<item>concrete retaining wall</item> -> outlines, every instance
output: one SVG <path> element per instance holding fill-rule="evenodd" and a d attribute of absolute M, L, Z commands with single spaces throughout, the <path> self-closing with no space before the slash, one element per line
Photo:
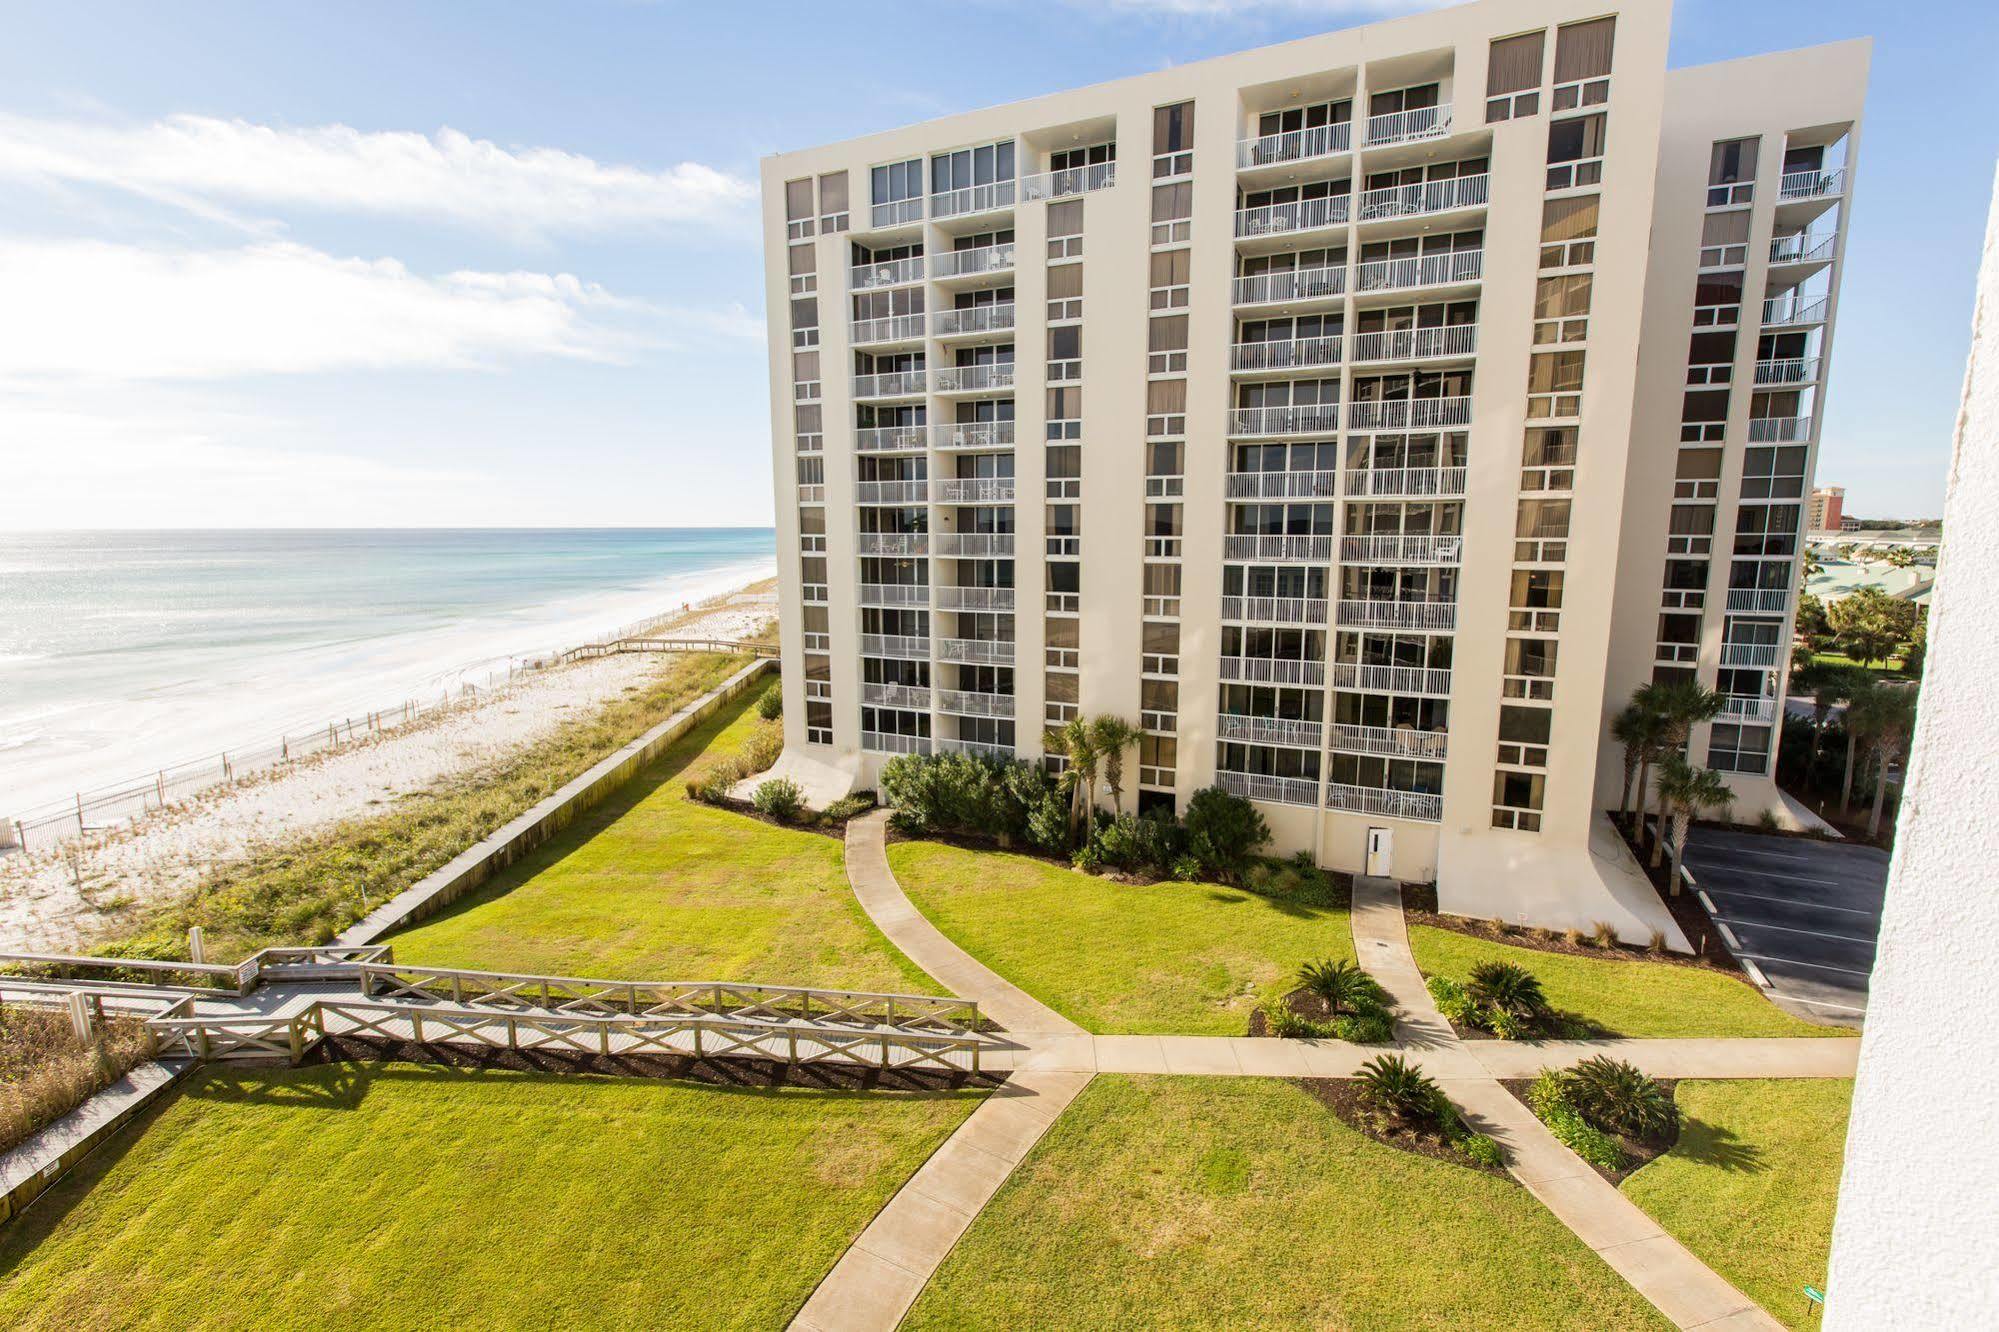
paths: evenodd
<path fill-rule="evenodd" d="M 777 662 L 762 658 L 746 666 L 717 687 L 612 754 L 428 876 L 384 904 L 337 937 L 342 945 L 372 944 L 397 929 L 426 918 L 487 881 L 497 871 L 517 861 L 616 790 L 670 746 L 775 668 Z"/>

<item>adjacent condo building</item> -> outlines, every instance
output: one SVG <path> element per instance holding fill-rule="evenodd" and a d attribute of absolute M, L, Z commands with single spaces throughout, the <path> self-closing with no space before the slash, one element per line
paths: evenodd
<path fill-rule="evenodd" d="M 1174 808 L 1213 783 L 1259 802 L 1283 854 L 1307 848 L 1326 866 L 1437 882 L 1445 909 L 1560 924 L 1610 918 L 1635 934 L 1649 917 L 1609 822 L 1624 773 L 1607 721 L 1642 682 L 1690 676 L 1727 696 L 1727 715 L 1690 738 L 1691 758 L 1731 775 L 1739 818 L 1782 807 L 1771 777 L 1854 173 L 1869 48 L 1857 42 L 1669 71 L 1669 5 L 1486 0 L 766 159 L 763 177 L 788 764 L 817 791 L 869 786 L 894 754 L 959 750 L 1045 762 L 1045 732 L 1074 716 L 1117 713 L 1143 729 L 1134 769 L 1140 806 Z"/>

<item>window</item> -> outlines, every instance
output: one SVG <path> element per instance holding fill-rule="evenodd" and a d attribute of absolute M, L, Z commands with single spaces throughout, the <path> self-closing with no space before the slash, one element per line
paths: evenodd
<path fill-rule="evenodd" d="M 872 223 L 877 226 L 890 226 L 920 220 L 923 216 L 923 170 L 920 159 L 871 168 Z"/>
<path fill-rule="evenodd" d="M 1509 616 L 1509 629 L 1521 632 L 1559 632 L 1559 612 L 1562 605 L 1565 575 L 1562 570 L 1515 570 L 1512 576 Z"/>
<path fill-rule="evenodd" d="M 1506 641 L 1503 687 L 1503 697 L 1542 700 L 1552 699 L 1558 644 L 1557 639 L 1509 637 Z"/>
<path fill-rule="evenodd" d="M 1146 493 L 1148 498 L 1179 498 L 1184 494 L 1185 442 L 1176 440 L 1152 440 L 1146 444 Z"/>
<path fill-rule="evenodd" d="M 1703 273 L 1697 277 L 1693 323 L 1696 327 L 1733 326 L 1739 323 L 1744 281 L 1743 271 L 1732 271 Z"/>
<path fill-rule="evenodd" d="M 1506 704 L 1500 710 L 1498 763 L 1513 766 L 1547 767 L 1547 750 L 1551 729 L 1552 711 L 1545 708 Z"/>
<path fill-rule="evenodd" d="M 1668 556 L 1706 556 L 1712 553 L 1712 536 L 1715 524 L 1715 508 L 1712 504 L 1702 503 L 1697 504 L 1675 503 L 1669 512 Z"/>
<path fill-rule="evenodd" d="M 1486 96 L 1486 120 L 1490 123 L 1531 115 L 1537 112 L 1542 73 L 1545 31 L 1495 40 L 1490 44 Z"/>
<path fill-rule="evenodd" d="M 1008 141 L 935 155 L 931 160 L 931 187 L 933 195 L 957 194 L 948 206 L 955 212 L 1012 201 L 1012 190 L 979 189 L 1013 181 L 1015 174 L 1015 144 Z"/>
<path fill-rule="evenodd" d="M 815 256 L 813 247 L 804 245 L 788 247 L 787 261 L 790 291 L 794 295 L 816 292 Z"/>
<path fill-rule="evenodd" d="M 1680 439 L 1682 443 L 1717 443 L 1723 440 L 1729 404 L 1729 392 L 1726 388 L 1716 389 L 1689 389 L 1684 393 Z"/>
<path fill-rule="evenodd" d="M 1717 498 L 1723 459 L 1723 450 L 1719 448 L 1684 448 L 1679 451 L 1676 461 L 1675 483 L 1673 495 L 1676 500 L 1713 500 Z"/>
<path fill-rule="evenodd" d="M 809 178 L 787 182 L 785 186 L 787 233 L 787 240 L 798 240 L 810 238 L 815 234 L 813 199 L 813 181 Z"/>
<path fill-rule="evenodd" d="M 1571 417 L 1580 415 L 1580 400 L 1584 371 L 1584 351 L 1537 352 L 1530 359 L 1528 414 L 1529 420 L 1555 417 Z"/>
<path fill-rule="evenodd" d="M 1075 445 L 1051 445 L 1045 450 L 1045 469 L 1047 497 L 1051 499 L 1080 498 L 1080 448 Z"/>
<path fill-rule="evenodd" d="M 1178 681 L 1170 679 L 1145 678 L 1140 680 L 1141 694 L 1141 728 L 1150 732 L 1165 732 L 1169 738 L 1176 729 L 1178 705 Z"/>
<path fill-rule="evenodd" d="M 1173 785 L 1175 768 L 1177 764 L 1177 738 L 1171 735 L 1148 735 L 1141 736 L 1139 743 L 1140 785 L 1169 788 Z M 1171 813 L 1170 801 L 1166 810 Z"/>
<path fill-rule="evenodd" d="M 1711 208 L 1751 203 L 1758 156 L 1759 138 L 1736 139 L 1713 143 L 1706 205 Z"/>
<path fill-rule="evenodd" d="M 1545 269 L 1593 264 L 1595 237 L 1597 233 L 1599 195 L 1546 200 L 1544 207 L 1540 267 Z"/>
<path fill-rule="evenodd" d="M 795 351 L 793 357 L 794 400 L 799 402 L 816 401 L 821 397 L 820 355 L 817 350 L 807 351 Z"/>
<path fill-rule="evenodd" d="M 1151 240 L 1154 245 L 1173 244 L 1187 241 L 1191 238 L 1192 181 L 1180 181 L 1153 186 Z"/>
<path fill-rule="evenodd" d="M 1184 373 L 1187 369 L 1188 317 L 1184 314 L 1155 316 L 1149 321 L 1148 338 L 1148 374 Z"/>
<path fill-rule="evenodd" d="M 1172 621 L 1145 621 L 1142 626 L 1142 673 L 1150 675 L 1176 675 L 1180 648 L 1180 625 Z"/>
<path fill-rule="evenodd" d="M 1718 331 L 1694 331 L 1689 340 L 1687 384 L 1691 386 L 1712 385 L 1726 385 L 1732 382 L 1736 337 L 1734 328 Z"/>
<path fill-rule="evenodd" d="M 1081 353 L 1082 327 L 1078 324 L 1066 324 L 1048 328 L 1048 357 L 1047 378 L 1052 383 L 1080 379 L 1082 370 Z"/>
<path fill-rule="evenodd" d="M 1557 33 L 1552 110 L 1559 112 L 1607 102 L 1613 53 L 1615 18 L 1605 18 L 1559 26 Z"/>
<path fill-rule="evenodd" d="M 1155 179 L 1185 175 L 1191 173 L 1195 108 L 1193 102 L 1185 102 L 1154 109 L 1153 147 L 1154 159 L 1153 174 Z"/>
<path fill-rule="evenodd" d="M 1744 500 L 1757 499 L 1797 499 L 1802 496 L 1807 446 L 1800 444 L 1775 447 L 1750 447 L 1745 451 L 1741 496 Z"/>
<path fill-rule="evenodd" d="M 1155 252 L 1150 257 L 1150 308 L 1154 311 L 1187 307 L 1188 303 L 1191 251 L 1184 249 Z"/>
<path fill-rule="evenodd" d="M 1186 407 L 1187 385 L 1185 379 L 1150 380 L 1147 385 L 1147 437 L 1182 436 L 1186 435 Z"/>
<path fill-rule="evenodd" d="M 1761 774 L 1767 770 L 1772 727 L 1715 723 L 1711 730 L 1708 753 L 1708 765 L 1718 771 Z"/>
<path fill-rule="evenodd" d="M 1726 267 L 1741 267 L 1746 261 L 1751 214 L 1746 208 L 1709 213 L 1704 216 L 1699 265 L 1703 268 Z"/>
<path fill-rule="evenodd" d="M 1593 280 L 1591 274 L 1585 273 L 1540 278 L 1537 284 L 1533 342 L 1538 345 L 1581 341 L 1587 338 Z"/>
<path fill-rule="evenodd" d="M 1602 112 L 1551 123 L 1549 127 L 1547 189 L 1556 190 L 1599 184 L 1602 177 L 1602 159 L 1604 154 L 1607 118 Z"/>
<path fill-rule="evenodd" d="M 1074 385 L 1048 387 L 1047 393 L 1046 438 L 1050 440 L 1081 439 L 1081 387 Z"/>
<path fill-rule="evenodd" d="M 1516 541 L 1515 560 L 1521 563 L 1559 563 L 1566 559 L 1566 540 L 1569 532 L 1570 500 L 1563 499 L 1522 498 L 1518 503 L 1516 519 Z"/>
<path fill-rule="evenodd" d="M 1082 314 L 1083 272 L 1081 265 L 1051 265 L 1047 271 L 1048 300 L 1047 305 L 1047 318 L 1051 321 L 1080 319 Z"/>
<path fill-rule="evenodd" d="M 1182 569 L 1179 564 L 1150 563 L 1143 565 L 1143 613 L 1147 616 L 1179 616 L 1181 607 L 1182 583 Z"/>
<path fill-rule="evenodd" d="M 1529 427 L 1526 432 L 1523 448 L 1521 491 L 1526 492 L 1572 490 L 1574 485 L 1574 467 L 1577 455 L 1577 431 L 1575 427 Z"/>
<path fill-rule="evenodd" d="M 1083 201 L 1079 199 L 1050 202 L 1046 214 L 1048 240 L 1048 258 L 1052 261 L 1078 258 L 1082 255 Z"/>
<path fill-rule="evenodd" d="M 849 230 L 849 196 L 848 173 L 843 170 L 821 175 L 819 179 L 819 206 L 821 230 L 828 235 Z"/>
<path fill-rule="evenodd" d="M 823 448 L 823 408 L 817 403 L 795 405 L 794 413 L 795 450 L 800 453 L 820 452 Z"/>

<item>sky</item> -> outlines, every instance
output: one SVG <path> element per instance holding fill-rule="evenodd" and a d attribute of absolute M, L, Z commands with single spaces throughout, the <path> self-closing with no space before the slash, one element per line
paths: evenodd
<path fill-rule="evenodd" d="M 306 5 L 0 2 L 0 527 L 767 525 L 772 509 L 755 163 L 762 155 L 1280 41 L 1426 6 L 1404 0 L 965 0 L 944 10 L 779 1 L 731 5 L 632 0 Z M 1982 104 L 1999 78 L 1999 4 L 1822 0 L 1812 5 L 1685 0 L 1675 8 L 1675 66 L 1870 34 L 1876 46 L 1818 479 L 1846 487 L 1849 514 L 1919 518 L 1940 512 L 1999 127 Z"/>

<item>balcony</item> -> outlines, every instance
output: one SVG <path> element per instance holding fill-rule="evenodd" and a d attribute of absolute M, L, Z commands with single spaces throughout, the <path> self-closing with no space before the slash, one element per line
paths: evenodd
<path fill-rule="evenodd" d="M 1284 659 L 1261 657 L 1238 657 L 1222 656 L 1220 660 L 1220 679 L 1228 681 L 1317 686 L 1325 682 L 1325 665 L 1324 661 Z"/>
<path fill-rule="evenodd" d="M 1361 194 L 1357 218 L 1359 222 L 1428 215 L 1461 209 L 1486 206 L 1489 196 L 1489 175 L 1481 174 L 1366 190 Z"/>
<path fill-rule="evenodd" d="M 1337 403 L 1234 409 L 1229 413 L 1228 432 L 1231 437 L 1292 436 L 1306 434 L 1335 434 L 1339 427 L 1339 407 Z"/>
<path fill-rule="evenodd" d="M 1469 425 L 1471 418 L 1471 400 L 1469 396 L 1438 398 L 1402 399 L 1386 401 L 1356 402 L 1349 405 L 1348 426 L 1353 430 L 1389 431 L 1464 426 Z"/>
<path fill-rule="evenodd" d="M 977 639 L 937 639 L 937 660 L 941 662 L 964 664 L 991 664 L 1010 665 L 1015 660 L 1015 642 Z"/>
<path fill-rule="evenodd" d="M 1439 795 L 1379 788 L 1329 784 L 1326 790 L 1326 808 L 1371 815 L 1435 823 L 1441 821 L 1441 799 Z"/>
<path fill-rule="evenodd" d="M 1347 225 L 1351 212 L 1351 195 L 1337 195 L 1241 209 L 1235 213 L 1235 234 L 1239 239 L 1287 234 Z"/>
<path fill-rule="evenodd" d="M 1345 473 L 1345 488 L 1348 498 L 1405 498 L 1462 497 L 1466 494 L 1467 475 L 1465 466 L 1450 467 L 1350 470 Z"/>
<path fill-rule="evenodd" d="M 1245 561 L 1330 563 L 1334 539 L 1331 535 L 1298 535 L 1230 534 L 1225 537 L 1225 559 Z"/>
<path fill-rule="evenodd" d="M 1328 603 L 1324 598 L 1223 596 L 1221 617 L 1224 621 L 1291 625 L 1323 625 L 1327 623 Z"/>
<path fill-rule="evenodd" d="M 1314 779 L 1275 776 L 1218 770 L 1215 775 L 1217 785 L 1237 796 L 1250 800 L 1312 807 L 1317 803 L 1318 783 Z"/>
<path fill-rule="evenodd" d="M 930 483 L 922 480 L 903 480 L 899 481 L 863 481 L 856 484 L 856 502 L 862 504 L 895 505 L 924 504 L 929 497 Z"/>
<path fill-rule="evenodd" d="M 1334 687 L 1341 689 L 1447 697 L 1450 693 L 1451 670 L 1443 669 L 1343 662 L 1335 664 L 1332 678 Z"/>
<path fill-rule="evenodd" d="M 1273 472 L 1230 473 L 1225 481 L 1226 497 L 1234 499 L 1330 498 L 1336 497 L 1339 473 L 1332 471 Z"/>
<path fill-rule="evenodd" d="M 932 275 L 938 280 L 1012 271 L 1016 265 L 1015 246 L 1009 242 L 964 249 L 940 251 L 929 257 Z"/>
<path fill-rule="evenodd" d="M 856 400 L 920 396 L 926 392 L 928 383 L 928 371 L 920 369 L 856 375 L 853 380 L 853 395 Z"/>
<path fill-rule="evenodd" d="M 942 737 L 934 741 L 938 752 L 952 752 L 1005 760 L 1013 759 L 1016 751 L 1010 746 L 955 737 Z"/>
<path fill-rule="evenodd" d="M 939 220 L 1010 209 L 1014 205 L 1017 193 L 1016 181 L 1006 180 L 987 183 L 931 194 L 930 201 L 932 218 Z"/>
<path fill-rule="evenodd" d="M 910 226 L 920 223 L 924 217 L 924 199 L 920 196 L 873 204 L 870 211 L 871 229 L 878 230 L 892 229 Z"/>
<path fill-rule="evenodd" d="M 1447 251 L 1426 255 L 1363 262 L 1358 265 L 1356 276 L 1356 294 L 1364 294 L 1474 283 L 1482 280 L 1483 248 Z"/>
<path fill-rule="evenodd" d="M 1341 540 L 1341 562 L 1375 565 L 1450 565 L 1460 562 L 1463 537 L 1458 534 L 1379 534 L 1375 535 L 1348 535 Z"/>
<path fill-rule="evenodd" d="M 1046 172 L 1020 179 L 1019 199 L 1022 203 L 1072 196 L 1112 187 L 1116 184 L 1116 163 L 1110 162 Z"/>
<path fill-rule="evenodd" d="M 1230 714 L 1223 713 L 1218 720 L 1218 736 L 1222 739 L 1257 744 L 1316 749 L 1321 747 L 1326 729 L 1322 721 Z"/>
<path fill-rule="evenodd" d="M 926 687 L 901 684 L 863 682 L 861 690 L 862 701 L 869 705 L 920 710 L 928 710 L 931 705 L 931 690 Z"/>
<path fill-rule="evenodd" d="M 1772 237 L 1768 262 L 1772 265 L 1803 264 L 1829 262 L 1833 259 L 1838 237 L 1833 233 L 1806 233 Z"/>
<path fill-rule="evenodd" d="M 1845 172 L 1843 168 L 1829 171 L 1813 170 L 1785 173 L 1780 179 L 1778 197 L 1780 202 L 1835 198 L 1843 194 L 1845 186 Z"/>
<path fill-rule="evenodd" d="M 850 267 L 850 289 L 858 291 L 902 285 L 922 281 L 925 274 L 925 259 L 919 255 L 901 259 L 856 265 Z"/>
<path fill-rule="evenodd" d="M 1447 632 L 1455 630 L 1456 606 L 1454 601 L 1343 600 L 1338 603 L 1337 624 L 1344 628 L 1403 629 L 1416 631 Z"/>
<path fill-rule="evenodd" d="M 985 612 L 1012 612 L 1016 603 L 1015 589 L 1008 587 L 991 587 L 942 585 L 937 588 L 937 604 L 941 610 Z"/>
<path fill-rule="evenodd" d="M 1347 270 L 1344 266 L 1332 267 L 1328 266 L 1260 274 L 1234 278 L 1233 301 L 1235 305 L 1249 305 L 1318 300 L 1342 296 L 1347 289 Z"/>
<path fill-rule="evenodd" d="M 1760 589 L 1754 588 L 1729 588 L 1726 593 L 1725 611 L 1732 613 L 1764 615 L 1783 615 L 1790 604 L 1791 591 L 1781 588 Z"/>
<path fill-rule="evenodd" d="M 1011 558 L 1015 555 L 1016 542 L 1014 533 L 940 533 L 931 537 L 931 546 L 936 555 L 955 558 Z"/>
<path fill-rule="evenodd" d="M 975 717 L 1012 718 L 1015 714 L 1015 699 L 1014 695 L 946 690 L 937 690 L 936 697 L 938 710 L 949 714 Z"/>
<path fill-rule="evenodd" d="M 1723 643 L 1721 650 L 1721 665 L 1725 667 L 1774 667 L 1780 663 L 1782 652 L 1781 645 L 1773 643 Z"/>
<path fill-rule="evenodd" d="M 986 478 L 952 478 L 940 479 L 932 483 L 933 499 L 939 504 L 1009 504 L 1014 502 L 1017 482 L 1011 477 Z"/>
<path fill-rule="evenodd" d="M 940 450 L 1011 448 L 1016 441 L 1016 426 L 1012 420 L 984 422 L 953 422 L 933 424 L 929 428 L 932 446 Z"/>
<path fill-rule="evenodd" d="M 940 338 L 947 338 L 1010 330 L 1015 326 L 1015 303 L 1001 303 L 937 311 L 933 318 L 933 332 Z"/>
<path fill-rule="evenodd" d="M 1762 360 L 1756 361 L 1753 382 L 1756 386 L 1776 385 L 1800 385 L 1816 382 L 1819 377 L 1820 358 L 1815 357 Z"/>
<path fill-rule="evenodd" d="M 1395 361 L 1418 361 L 1451 358 L 1466 358 L 1475 355 L 1477 332 L 1475 323 L 1441 327 L 1401 329 L 1356 334 L 1353 339 L 1352 359 L 1356 363 Z"/>
<path fill-rule="evenodd" d="M 1368 117 L 1365 146 L 1376 147 L 1442 137 L 1452 131 L 1452 107 L 1445 106 L 1418 108 Z"/>
<path fill-rule="evenodd" d="M 1411 726 L 1383 727 L 1335 723 L 1330 727 L 1330 746 L 1336 750 L 1396 757 L 1408 757 L 1441 760 L 1447 755 L 1447 734 L 1443 731 L 1420 731 Z"/>
<path fill-rule="evenodd" d="M 860 586 L 860 603 L 867 606 L 886 607 L 916 607 L 927 608 L 930 601 L 930 587 L 926 584 L 890 584 L 864 583 Z"/>
<path fill-rule="evenodd" d="M 1809 414 L 1800 416 L 1752 418 L 1749 422 L 1748 440 L 1752 443 L 1769 443 L 1802 442 L 1808 440 L 1811 434 L 1813 419 Z"/>
<path fill-rule="evenodd" d="M 861 639 L 861 656 L 903 660 L 928 660 L 930 653 L 930 641 L 927 637 L 898 635 L 862 634 Z"/>
<path fill-rule="evenodd" d="M 1015 384 L 1015 367 L 1011 362 L 943 367 L 933 372 L 935 390 L 940 393 L 975 393 L 1005 391 L 1011 392 Z"/>
<path fill-rule="evenodd" d="M 1341 361 L 1343 339 L 1339 334 L 1298 340 L 1237 343 L 1232 346 L 1231 369 L 1240 372 L 1261 372 L 1337 366 Z"/>
<path fill-rule="evenodd" d="M 1348 153 L 1351 149 L 1352 126 L 1350 121 L 1238 141 L 1237 150 L 1238 169 L 1251 169 L 1312 161 Z"/>
<path fill-rule="evenodd" d="M 1769 724 L 1775 720 L 1776 710 L 1776 700 L 1772 697 L 1763 696 L 1723 695 L 1721 716 L 1733 722 Z"/>
<path fill-rule="evenodd" d="M 862 731 L 862 750 L 869 752 L 895 754 L 931 754 L 931 741 L 929 737 Z"/>
<path fill-rule="evenodd" d="M 925 449 L 926 431 L 922 425 L 905 426 L 867 427 L 857 429 L 855 439 L 856 451 L 864 453 L 918 451 Z"/>
<path fill-rule="evenodd" d="M 1821 324 L 1825 322 L 1829 311 L 1829 298 L 1825 296 L 1801 299 L 1794 295 L 1766 299 L 1763 303 L 1761 321 L 1765 328 Z"/>
<path fill-rule="evenodd" d="M 893 557 L 919 557 L 928 554 L 930 535 L 924 532 L 894 533 L 878 533 L 862 532 L 856 536 L 856 553 L 862 556 Z"/>

